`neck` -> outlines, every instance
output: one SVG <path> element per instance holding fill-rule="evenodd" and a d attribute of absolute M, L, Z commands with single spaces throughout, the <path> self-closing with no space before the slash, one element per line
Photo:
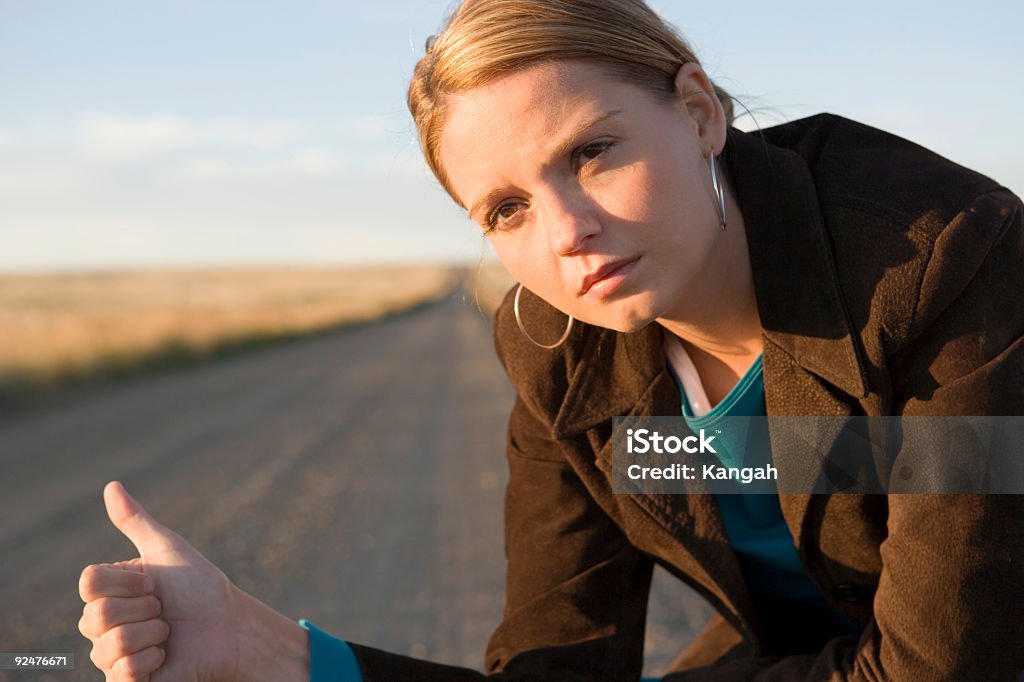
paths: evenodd
<path fill-rule="evenodd" d="M 731 191 L 726 187 L 728 227 L 721 235 L 705 267 L 691 279 L 692 285 L 657 322 L 683 342 L 704 384 L 710 401 L 715 404 L 726 394 L 751 365 L 763 348 L 760 321 L 753 284 L 743 217 Z"/>

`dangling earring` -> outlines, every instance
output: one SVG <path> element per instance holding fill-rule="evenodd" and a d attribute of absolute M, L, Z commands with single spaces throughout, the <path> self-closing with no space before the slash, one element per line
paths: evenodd
<path fill-rule="evenodd" d="M 520 315 L 520 297 L 524 287 L 520 282 L 515 295 L 514 304 L 514 314 L 518 327 L 523 335 L 532 343 L 540 348 L 549 349 L 553 349 L 558 347 L 566 341 L 572 328 L 574 320 L 572 316 L 568 316 L 568 322 L 565 330 L 562 336 L 556 343 L 548 345 L 540 343 L 533 339 L 526 330 L 522 322 Z"/>
<path fill-rule="evenodd" d="M 709 161 L 713 186 L 718 202 L 716 206 L 719 213 L 722 228 L 723 232 L 726 228 L 726 208 L 724 191 L 718 177 L 717 168 L 717 160 L 712 149 L 709 155 Z"/>

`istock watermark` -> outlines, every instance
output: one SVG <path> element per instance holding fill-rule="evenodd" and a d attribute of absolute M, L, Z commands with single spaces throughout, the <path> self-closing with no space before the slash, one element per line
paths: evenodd
<path fill-rule="evenodd" d="M 717 459 L 711 462 L 689 464 L 676 462 L 663 466 L 647 466 L 637 463 L 627 464 L 626 476 L 632 480 L 697 480 L 736 481 L 745 485 L 758 481 L 777 480 L 778 470 L 769 462 L 756 466 L 732 466 L 722 463 L 730 460 Z M 659 431 L 642 428 L 636 429 L 626 428 L 626 453 L 630 455 L 675 455 L 680 453 L 710 455 L 719 455 L 712 442 L 723 432 L 717 429 L 715 435 L 702 428 L 692 435 L 662 435 Z"/>
<path fill-rule="evenodd" d="M 715 435 L 707 436 L 704 429 L 700 429 L 698 435 L 693 435 L 680 437 L 673 435 L 664 438 L 659 432 L 646 429 L 627 429 L 627 452 L 631 454 L 636 453 L 643 454 L 649 452 L 674 454 L 682 451 L 688 453 L 717 453 L 710 443 L 715 439 Z M 694 443 L 699 443 L 695 447 Z"/>
<path fill-rule="evenodd" d="M 682 417 L 616 417 L 612 437 L 613 491 L 628 494 L 813 494 L 928 493 L 955 494 L 1024 494 L 1024 417 L 727 417 L 693 430 Z"/>

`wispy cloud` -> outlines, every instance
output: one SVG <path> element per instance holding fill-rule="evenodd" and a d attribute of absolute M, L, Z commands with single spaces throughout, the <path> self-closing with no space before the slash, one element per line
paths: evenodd
<path fill-rule="evenodd" d="M 130 160 L 183 152 L 200 147 L 230 147 L 255 150 L 269 150 L 278 148 L 291 142 L 301 134 L 301 125 L 293 123 L 270 123 L 225 120 L 195 121 L 171 114 L 140 116 L 128 116 L 102 112 L 85 112 L 78 117 L 77 126 L 78 150 L 86 155 L 94 158 L 118 160 Z"/>
<path fill-rule="evenodd" d="M 118 117 L 103 113 L 89 113 L 82 116 L 79 123 L 79 149 L 87 156 L 118 159 L 142 158 L 188 148 L 195 144 L 199 137 L 196 130 L 175 116 L 163 115 L 135 118 Z"/>
<path fill-rule="evenodd" d="M 222 180 L 231 181 L 238 180 L 265 179 L 328 175 L 341 173 L 346 170 L 346 166 L 330 152 L 322 149 L 306 148 L 295 152 L 279 160 L 255 160 L 241 161 L 207 157 L 190 159 L 183 162 L 179 168 L 180 174 L 186 178 L 201 180 Z"/>

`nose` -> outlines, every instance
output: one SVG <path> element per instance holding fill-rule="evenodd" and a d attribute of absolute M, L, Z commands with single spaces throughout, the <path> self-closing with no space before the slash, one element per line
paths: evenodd
<path fill-rule="evenodd" d="M 593 203 L 581 193 L 553 193 L 547 198 L 545 209 L 548 238 L 552 252 L 559 256 L 567 256 L 582 251 L 587 246 L 587 242 L 601 231 L 601 225 Z"/>

